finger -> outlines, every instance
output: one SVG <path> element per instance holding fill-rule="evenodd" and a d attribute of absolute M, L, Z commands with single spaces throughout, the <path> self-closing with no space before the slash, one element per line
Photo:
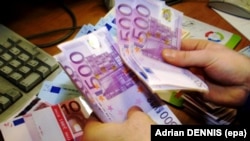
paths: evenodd
<path fill-rule="evenodd" d="M 222 49 L 225 47 L 221 45 L 210 41 L 198 39 L 184 39 L 183 41 L 182 39 L 181 50 L 175 50 L 165 49 L 162 51 L 162 55 L 165 61 L 177 66 L 186 67 L 192 66 L 205 67 L 207 66 L 216 59 L 214 54 L 218 52 L 218 50 Z"/>
<path fill-rule="evenodd" d="M 181 50 L 202 50 L 209 47 L 213 46 L 217 46 L 217 44 L 216 43 L 205 40 L 197 39 L 185 39 L 181 41 Z"/>
<path fill-rule="evenodd" d="M 140 119 L 140 122 L 147 124 L 149 123 L 153 124 L 155 123 L 147 114 L 143 112 L 141 108 L 136 106 L 134 106 L 130 108 L 127 114 L 127 121 L 131 122 L 135 122 L 138 123 L 138 119 Z"/>
<path fill-rule="evenodd" d="M 93 140 L 97 141 L 101 140 L 99 138 L 100 135 L 99 135 L 102 129 L 103 128 L 101 128 L 102 124 L 99 120 L 94 113 L 92 113 L 87 120 L 87 121 L 84 128 L 84 133 L 83 140 L 85 141 L 89 141 Z M 96 129 L 101 129 L 99 130 L 97 131 L 99 132 L 95 132 L 98 130 Z"/>
<path fill-rule="evenodd" d="M 92 114 L 91 115 L 88 119 L 84 129 L 84 133 L 83 140 L 86 141 L 101 141 L 105 140 L 110 141 L 117 140 L 117 136 L 118 138 L 121 134 L 123 130 L 121 124 L 111 123 L 104 123 L 99 120 L 96 116 L 97 115 Z"/>
<path fill-rule="evenodd" d="M 236 86 L 227 86 L 229 87 L 214 84 L 209 82 L 206 82 L 209 88 L 209 92 L 208 94 L 204 94 L 203 97 L 205 100 L 219 105 L 230 107 L 236 107 L 240 106 L 244 103 L 244 99 L 246 99 L 247 95 L 245 91 L 243 89 Z"/>
<path fill-rule="evenodd" d="M 127 117 L 128 118 L 132 117 L 134 113 L 135 114 L 138 112 L 143 112 L 141 108 L 137 106 L 134 106 L 132 107 L 128 110 Z"/>
<path fill-rule="evenodd" d="M 87 120 L 85 127 L 86 126 L 97 126 L 102 124 L 102 123 L 97 116 L 93 113 L 92 113 Z"/>
<path fill-rule="evenodd" d="M 213 63 L 217 58 L 215 57 L 213 52 L 209 50 L 200 50 L 188 51 L 168 49 L 164 49 L 162 52 L 162 56 L 165 61 L 176 66 L 185 67 L 189 67 L 193 66 L 198 67 L 206 67 Z"/>

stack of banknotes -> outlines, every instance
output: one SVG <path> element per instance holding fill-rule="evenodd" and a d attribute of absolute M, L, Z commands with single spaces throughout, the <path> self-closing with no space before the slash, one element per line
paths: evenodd
<path fill-rule="evenodd" d="M 12 141 L 17 139 L 21 140 L 30 141 L 46 141 L 50 140 L 57 141 L 82 141 L 83 136 L 85 132 L 83 130 L 87 119 L 93 111 L 82 95 L 78 90 L 71 82 L 68 76 L 67 76 L 63 70 L 53 81 L 44 81 L 42 86 L 39 92 L 37 97 L 14 119 L 10 119 L 0 124 L 0 140 L 8 141 Z M 13 137 L 13 131 L 16 134 Z"/>
<path fill-rule="evenodd" d="M 8 141 L 22 140 L 23 141 L 81 141 L 84 133 L 83 130 L 87 119 L 92 111 L 88 106 L 88 105 L 81 95 L 72 99 L 63 102 L 59 104 L 52 105 L 49 103 L 43 101 L 39 101 L 34 107 L 33 109 L 24 115 L 15 118 L 0 124 L 1 134 L 1 140 Z"/>
<path fill-rule="evenodd" d="M 186 90 L 204 92 L 208 91 L 206 84 L 188 70 L 170 65 L 164 62 L 161 57 L 161 52 L 163 48 L 179 49 L 182 33 L 181 22 L 183 14 L 180 12 L 168 6 L 163 2 L 150 0 L 116 0 L 113 11 L 110 15 L 114 14 L 115 19 L 110 21 L 108 25 L 106 20 L 103 24 L 101 19 L 96 26 L 87 26 L 83 27 L 75 39 L 58 45 L 61 53 L 55 56 L 55 57 L 76 86 L 83 95 L 90 106 L 103 122 L 120 122 L 125 120 L 128 109 L 133 106 L 138 106 L 154 120 L 157 124 L 181 124 L 178 119 L 167 106 L 154 94 L 158 91 L 173 90 Z"/>
<path fill-rule="evenodd" d="M 199 121 L 203 123 L 205 123 L 209 125 L 229 125 L 233 123 L 235 121 L 237 113 L 237 110 L 233 108 L 230 108 L 216 105 L 212 103 L 208 102 L 203 102 L 205 101 L 200 98 L 196 96 L 198 95 L 188 94 L 183 94 L 183 97 L 185 101 L 183 104 L 184 108 L 184 111 L 188 113 L 194 117 Z"/>

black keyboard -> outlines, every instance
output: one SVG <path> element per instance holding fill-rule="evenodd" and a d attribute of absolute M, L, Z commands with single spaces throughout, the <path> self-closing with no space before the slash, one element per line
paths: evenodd
<path fill-rule="evenodd" d="M 39 92 L 41 87 L 44 80 L 53 80 L 60 71 L 62 70 L 59 65 L 57 61 L 50 55 L 41 49 L 13 31 L 0 24 L 0 123 L 19 114 L 32 100 L 36 99 L 36 97 Z"/>

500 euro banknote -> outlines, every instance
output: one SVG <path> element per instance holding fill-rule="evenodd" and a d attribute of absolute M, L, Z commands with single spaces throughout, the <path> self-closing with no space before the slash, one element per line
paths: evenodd
<path fill-rule="evenodd" d="M 176 49 L 180 49 L 181 33 L 182 13 L 158 1 L 148 0 L 117 0 L 115 6 L 117 30 L 117 38 L 121 57 L 131 70 L 149 87 L 152 92 L 167 90 L 181 90 L 183 89 L 203 92 L 207 92 L 208 88 L 206 84 L 196 76 L 186 69 L 174 66 L 162 61 L 161 53 L 164 48 Z"/>
<path fill-rule="evenodd" d="M 146 87 L 123 62 L 117 50 L 118 46 L 105 27 L 103 27 L 93 32 L 73 40 L 63 43 L 58 46 L 62 52 L 55 57 L 76 86 L 86 99 L 93 110 L 103 122 L 120 122 L 125 121 L 128 109 L 134 106 L 138 106 L 154 120 L 157 124 L 181 124 L 177 117 L 172 112 L 167 105 L 166 105 L 155 95 L 150 92 Z"/>

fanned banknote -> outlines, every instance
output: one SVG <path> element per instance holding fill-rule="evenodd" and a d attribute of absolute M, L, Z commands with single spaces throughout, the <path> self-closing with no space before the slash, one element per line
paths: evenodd
<path fill-rule="evenodd" d="M 69 76 L 73 82 L 89 103 L 93 110 L 103 122 L 121 122 L 125 120 L 129 108 L 133 106 L 139 106 L 144 112 L 149 114 L 154 121 L 159 124 L 181 124 L 177 117 L 172 112 L 156 95 L 152 94 L 142 82 L 138 80 L 138 79 L 131 70 L 126 67 L 116 49 L 118 47 L 108 31 L 107 28 L 103 27 L 86 35 L 58 45 L 59 49 L 63 52 L 54 57 L 58 60 L 62 67 Z"/>
<path fill-rule="evenodd" d="M 106 27 L 109 32 L 112 36 L 115 41 L 117 41 L 117 28 L 115 16 L 115 8 L 113 8 L 103 17 L 96 23 L 95 28 L 92 27 L 94 26 L 89 27 L 89 25 L 83 25 L 82 27 L 75 38 L 85 35 L 92 32 L 93 31 L 103 27 Z M 171 91 L 167 90 L 163 90 L 161 91 L 157 91 L 156 94 L 157 94 L 161 97 L 160 98 L 169 103 L 178 107 L 182 107 L 183 102 L 183 98 L 178 94 L 178 90 Z M 189 33 L 188 31 L 182 29 L 182 33 L 181 38 L 182 39 L 186 38 Z M 172 22 L 168 22 L 167 24 L 171 27 L 170 23 L 174 23 Z M 166 13 L 169 11 L 167 10 L 164 12 Z M 119 48 L 117 50 L 119 53 Z M 145 51 L 146 53 L 146 50 Z"/>
<path fill-rule="evenodd" d="M 167 48 L 176 49 L 180 49 L 181 35 L 181 20 L 183 15 L 178 11 L 167 6 L 163 2 L 148 0 L 116 0 L 115 6 L 118 44 L 119 44 L 119 52 L 123 60 L 128 66 L 150 89 L 153 92 L 165 90 L 190 90 L 194 91 L 207 92 L 208 88 L 206 84 L 196 76 L 186 69 L 174 66 L 163 61 L 161 55 L 162 49 Z"/>

